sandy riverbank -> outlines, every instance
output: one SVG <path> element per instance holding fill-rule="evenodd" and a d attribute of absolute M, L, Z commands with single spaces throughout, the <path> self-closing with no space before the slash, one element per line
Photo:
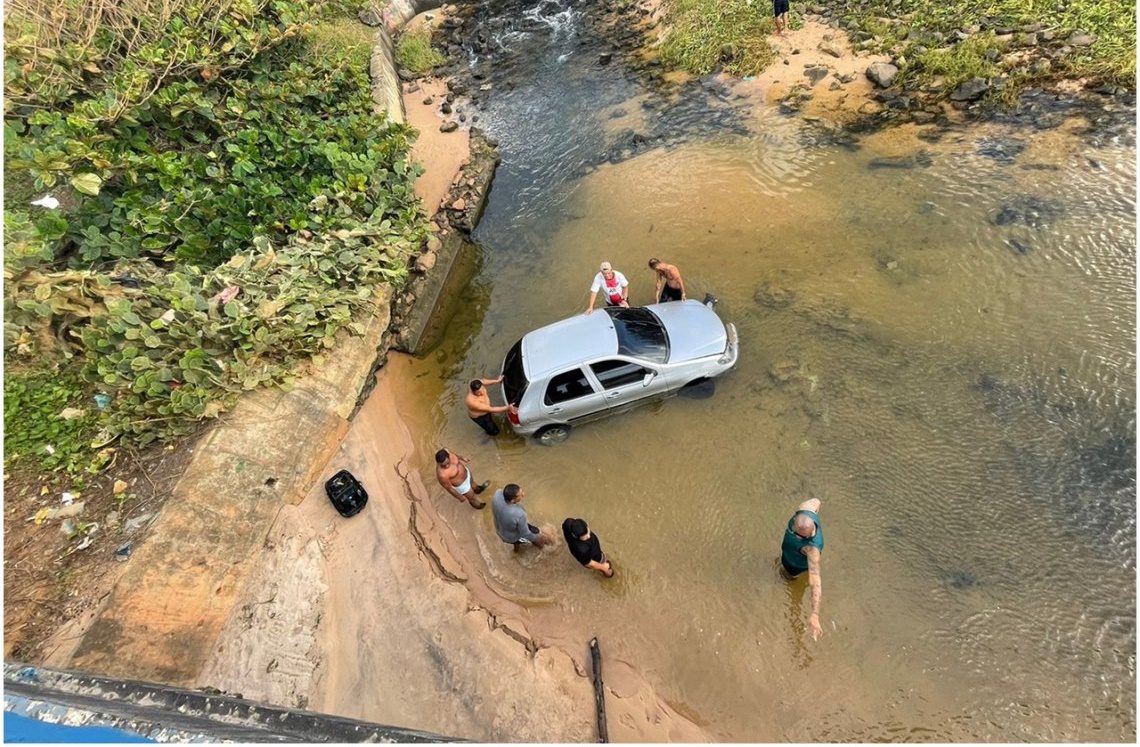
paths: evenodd
<path fill-rule="evenodd" d="M 401 377 L 402 356 L 393 355 L 324 476 L 346 467 L 361 479 L 370 495 L 370 504 L 359 516 L 344 520 L 334 512 L 323 493 L 323 480 L 299 506 L 284 506 L 272 529 L 256 573 L 218 641 L 213 656 L 197 682 L 258 700 L 483 741 L 579 742 L 596 740 L 592 686 L 588 674 L 586 641 L 559 641 L 559 631 L 534 630 L 526 608 L 491 591 L 477 571 L 462 566 L 461 534 L 483 530 L 480 513 L 464 526 L 447 526 L 436 511 L 436 501 L 448 500 L 441 490 L 424 484 L 425 464 L 397 410 L 406 377 Z M 631 667 L 615 660 L 605 661 L 610 738 L 615 741 L 708 741 L 702 731 L 660 700 Z"/>

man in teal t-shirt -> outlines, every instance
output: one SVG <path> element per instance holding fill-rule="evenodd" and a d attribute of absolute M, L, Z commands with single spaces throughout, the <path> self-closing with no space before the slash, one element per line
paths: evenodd
<path fill-rule="evenodd" d="M 819 618 L 819 611 L 822 593 L 820 570 L 821 555 L 824 545 L 823 533 L 818 514 L 821 504 L 820 499 L 810 499 L 801 504 L 787 525 L 782 542 L 781 563 L 785 572 L 792 578 L 808 570 L 811 590 L 812 610 L 809 620 L 809 626 L 813 639 L 817 640 L 822 634 Z"/>

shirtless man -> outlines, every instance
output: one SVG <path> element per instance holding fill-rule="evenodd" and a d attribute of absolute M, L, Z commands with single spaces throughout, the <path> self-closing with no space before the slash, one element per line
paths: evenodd
<path fill-rule="evenodd" d="M 493 414 L 508 412 L 512 406 L 493 406 L 485 386 L 500 383 L 503 379 L 502 375 L 495 379 L 473 379 L 469 385 L 470 391 L 467 395 L 465 403 L 468 411 L 469 417 L 485 431 L 489 436 L 497 436 L 500 432 L 500 428 L 493 418 Z"/>
<path fill-rule="evenodd" d="M 671 301 L 686 301 L 686 294 L 684 282 L 678 269 L 675 265 L 667 264 L 656 258 L 649 260 L 648 266 L 656 272 L 656 281 L 655 302 L 660 303 Z"/>
<path fill-rule="evenodd" d="M 442 487 L 459 501 L 466 501 L 475 509 L 483 509 L 487 504 L 479 500 L 476 496 L 482 493 L 489 485 L 491 481 L 485 481 L 481 484 L 473 487 L 473 475 L 468 466 L 469 458 L 450 452 L 446 449 L 440 449 L 435 456 L 437 465 L 436 470 L 436 477 Z"/>

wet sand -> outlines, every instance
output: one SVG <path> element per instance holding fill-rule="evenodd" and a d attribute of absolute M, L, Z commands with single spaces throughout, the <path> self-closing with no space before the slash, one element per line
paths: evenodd
<path fill-rule="evenodd" d="M 429 78 L 418 81 L 415 91 L 410 91 L 411 84 L 405 84 L 403 99 L 407 123 L 419 133 L 411 148 L 412 159 L 424 166 L 424 171 L 415 181 L 414 190 L 421 200 L 426 214 L 429 219 L 437 212 L 448 193 L 463 165 L 467 163 L 470 155 L 470 141 L 469 130 L 462 126 L 450 133 L 440 132 L 440 125 L 445 121 L 439 113 L 439 108 L 447 92 L 446 83 L 441 79 Z"/>
<path fill-rule="evenodd" d="M 470 520 L 450 527 L 440 519 L 435 502 L 448 500 L 441 489 L 421 482 L 426 466 L 397 410 L 407 381 L 407 358 L 394 354 L 321 481 L 299 506 L 283 506 L 263 551 L 260 566 L 217 643 L 213 657 L 196 682 L 261 701 L 483 741 L 583 742 L 596 740 L 595 717 L 586 641 L 560 640 L 558 630 L 536 630 L 526 608 L 494 593 L 481 576 L 460 564 L 465 533 L 489 531 L 489 513 L 470 511 Z M 659 699 L 631 665 L 610 657 L 604 660 L 610 738 L 614 741 L 707 741 L 706 734 Z M 357 516 L 346 520 L 335 513 L 324 494 L 323 480 L 343 467 L 360 477 L 370 495 L 369 505 Z M 599 631 L 603 652 L 607 649 L 604 631 Z"/>

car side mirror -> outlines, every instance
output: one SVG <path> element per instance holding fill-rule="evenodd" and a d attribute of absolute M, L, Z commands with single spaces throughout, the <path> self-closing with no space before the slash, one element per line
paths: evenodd
<path fill-rule="evenodd" d="M 656 372 L 651 371 L 646 374 L 643 379 L 642 386 L 645 387 L 649 386 L 653 379 L 656 375 Z"/>

